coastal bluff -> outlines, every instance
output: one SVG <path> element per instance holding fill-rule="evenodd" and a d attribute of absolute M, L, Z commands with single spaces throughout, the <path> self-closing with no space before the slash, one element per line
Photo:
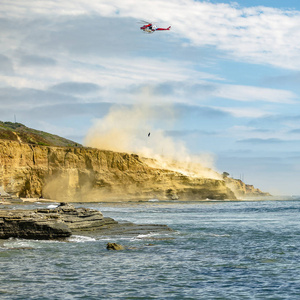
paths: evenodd
<path fill-rule="evenodd" d="M 147 201 L 152 199 L 171 200 L 236 199 L 235 195 L 223 179 L 214 179 L 187 175 L 178 171 L 149 166 L 148 162 L 137 155 L 83 147 L 68 147 L 46 146 L 9 140 L 0 139 L 0 190 L 15 196 L 25 198 L 44 198 L 67 202 L 134 201 Z"/>

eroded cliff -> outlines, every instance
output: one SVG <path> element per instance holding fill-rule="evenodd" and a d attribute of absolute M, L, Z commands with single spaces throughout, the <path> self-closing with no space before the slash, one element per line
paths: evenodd
<path fill-rule="evenodd" d="M 271 196 L 271 194 L 266 192 L 262 192 L 260 189 L 256 188 L 252 185 L 246 184 L 241 180 L 239 179 L 235 179 L 227 177 L 225 181 L 227 185 L 235 194 L 237 198 L 242 199 L 252 198 L 259 197 L 266 197 Z"/>
<path fill-rule="evenodd" d="M 226 185 L 225 180 L 220 180 L 186 175 L 177 171 L 151 167 L 137 155 L 100 150 L 91 148 L 67 147 L 52 147 L 29 144 L 6 140 L 0 140 L 0 186 L 5 191 L 18 197 L 41 197 L 65 201 L 76 202 L 80 201 L 147 200 L 154 198 L 162 200 L 171 199 L 189 200 L 214 199 L 235 199 L 235 195 Z"/>

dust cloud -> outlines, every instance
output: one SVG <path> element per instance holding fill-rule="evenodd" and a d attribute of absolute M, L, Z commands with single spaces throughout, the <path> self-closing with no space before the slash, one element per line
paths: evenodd
<path fill-rule="evenodd" d="M 167 169 L 179 172 L 191 176 L 197 176 L 215 179 L 221 179 L 221 175 L 214 170 L 214 156 L 210 154 L 191 155 L 188 150 L 184 142 L 165 135 L 163 130 L 157 128 L 157 124 L 163 124 L 172 129 L 172 124 L 174 124 L 175 118 L 174 110 L 170 106 L 166 106 L 158 108 L 140 104 L 133 107 L 113 107 L 108 114 L 103 118 L 95 121 L 93 125 L 88 132 L 84 142 L 85 146 L 106 150 L 110 150 L 119 152 L 136 153 L 151 167 Z"/>

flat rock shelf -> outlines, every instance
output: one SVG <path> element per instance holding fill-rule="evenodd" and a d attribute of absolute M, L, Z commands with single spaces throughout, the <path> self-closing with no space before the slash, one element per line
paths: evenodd
<path fill-rule="evenodd" d="M 72 204 L 61 203 L 57 208 L 49 209 L 19 210 L 0 210 L 0 239 L 18 238 L 44 240 L 59 239 L 64 239 L 74 234 L 92 235 L 96 233 L 103 235 L 128 235 L 145 234 L 154 232 L 171 231 L 172 229 L 165 225 L 153 224 L 136 224 L 128 222 L 120 223 L 109 217 L 104 217 L 100 211 L 86 208 L 75 208 Z"/>

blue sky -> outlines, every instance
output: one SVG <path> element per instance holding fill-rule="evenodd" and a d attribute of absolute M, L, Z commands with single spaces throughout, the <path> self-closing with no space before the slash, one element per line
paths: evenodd
<path fill-rule="evenodd" d="M 241 1 L 145 0 L 139 3 L 133 0 L 69 1 L 48 1 L 3 0 L 0 9 L 0 121 L 13 121 L 16 114 L 17 121 L 30 127 L 54 133 L 87 145 L 116 150 L 136 152 L 151 156 L 170 155 L 177 159 L 194 159 L 220 172 L 226 171 L 236 178 L 243 177 L 246 182 L 274 194 L 300 194 L 300 107 L 299 103 L 300 87 L 300 1 L 262 0 Z M 141 19 L 155 22 L 160 27 L 172 26 L 171 31 L 146 34 L 139 30 Z M 151 131 L 151 139 L 146 135 Z"/>

